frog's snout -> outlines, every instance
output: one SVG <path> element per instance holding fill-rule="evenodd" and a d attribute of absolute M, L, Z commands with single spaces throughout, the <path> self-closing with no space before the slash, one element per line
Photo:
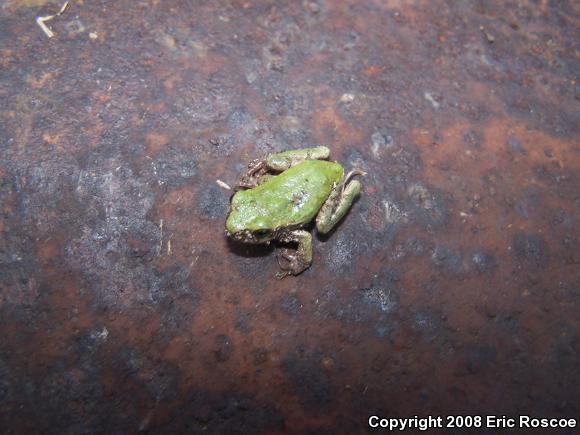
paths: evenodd
<path fill-rule="evenodd" d="M 238 240 L 240 239 L 240 237 L 239 233 L 233 233 L 227 230 L 225 232 L 226 236 L 233 239 Z"/>
<path fill-rule="evenodd" d="M 236 232 L 232 233 L 232 232 L 226 230 L 226 236 L 235 240 L 236 241 L 244 241 L 245 239 L 245 234 L 242 232 Z"/>

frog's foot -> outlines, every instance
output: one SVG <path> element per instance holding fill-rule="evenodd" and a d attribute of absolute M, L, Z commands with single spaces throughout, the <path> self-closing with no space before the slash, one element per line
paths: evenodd
<path fill-rule="evenodd" d="M 345 215 L 351 207 L 353 202 L 360 193 L 361 186 L 358 180 L 349 181 L 354 175 L 366 175 L 365 171 L 353 170 L 345 176 L 342 182 L 335 186 L 325 203 L 322 206 L 316 218 L 316 227 L 318 232 L 322 234 L 328 233 Z"/>
<path fill-rule="evenodd" d="M 312 262 L 312 237 L 309 232 L 302 230 L 296 230 L 288 233 L 279 239 L 282 243 L 298 243 L 298 249 L 282 248 L 278 256 L 278 261 L 281 271 L 276 274 L 277 279 L 281 279 L 289 275 L 298 275 L 308 268 Z"/>
<path fill-rule="evenodd" d="M 320 146 L 318 147 L 286 151 L 274 154 L 270 154 L 266 159 L 266 165 L 271 170 L 281 172 L 306 160 L 325 160 L 329 158 L 330 150 L 324 146 Z"/>
<path fill-rule="evenodd" d="M 254 188 L 264 181 L 262 178 L 265 176 L 268 170 L 267 168 L 266 161 L 258 159 L 252 161 L 248 166 L 248 170 L 242 175 L 235 185 L 234 188 L 235 191 Z"/>
<path fill-rule="evenodd" d="M 281 269 L 282 270 L 276 273 L 276 278 L 281 279 L 289 275 L 297 275 L 307 269 L 311 264 L 306 264 L 294 253 L 290 253 L 297 251 L 284 248 L 278 256 L 278 263 Z"/>

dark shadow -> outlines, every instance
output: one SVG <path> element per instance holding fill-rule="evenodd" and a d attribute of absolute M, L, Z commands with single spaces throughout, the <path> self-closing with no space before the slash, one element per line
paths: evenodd
<path fill-rule="evenodd" d="M 228 249 L 233 253 L 239 256 L 246 257 L 246 258 L 263 257 L 270 255 L 274 251 L 275 247 L 274 242 L 269 245 L 265 244 L 254 244 L 238 242 L 226 236 L 227 241 Z"/>

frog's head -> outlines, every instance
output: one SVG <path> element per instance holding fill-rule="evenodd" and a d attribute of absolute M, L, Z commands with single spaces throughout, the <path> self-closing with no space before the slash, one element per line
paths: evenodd
<path fill-rule="evenodd" d="M 260 208 L 255 206 L 252 201 L 246 201 L 239 191 L 232 199 L 230 206 L 230 210 L 225 225 L 226 235 L 239 242 L 256 244 L 267 243 L 275 238 L 275 229 L 266 213 L 260 213 Z"/>

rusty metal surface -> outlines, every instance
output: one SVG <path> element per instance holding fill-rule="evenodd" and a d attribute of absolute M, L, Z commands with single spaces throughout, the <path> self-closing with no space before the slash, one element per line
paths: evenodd
<path fill-rule="evenodd" d="M 368 415 L 401 416 L 456 413 L 570 417 L 579 415 L 579 243 L 580 173 L 578 54 L 580 9 L 574 1 L 421 1 L 80 1 L 48 23 L 56 34 L 50 40 L 35 23 L 35 17 L 57 13 L 61 2 L 6 0 L 0 8 L 0 431 L 4 433 L 109 433 L 147 431 L 154 433 L 365 433 Z M 314 266 L 299 277 L 277 281 L 275 251 L 233 246 L 224 239 L 223 226 L 229 194 L 215 183 L 216 178 L 231 183 L 249 160 L 271 151 L 320 144 L 330 145 L 333 159 L 366 169 L 362 197 L 330 238 L 314 238 Z"/>

